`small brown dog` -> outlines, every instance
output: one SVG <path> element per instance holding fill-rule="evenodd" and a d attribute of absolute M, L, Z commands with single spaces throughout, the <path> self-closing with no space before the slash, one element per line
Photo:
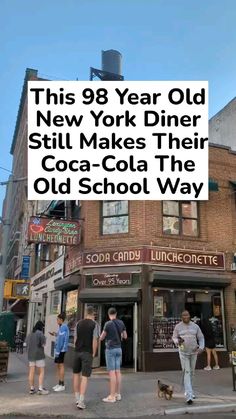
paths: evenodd
<path fill-rule="evenodd" d="M 162 383 L 159 379 L 158 381 L 158 397 L 161 398 L 165 397 L 166 400 L 171 400 L 173 393 L 173 386 Z"/>

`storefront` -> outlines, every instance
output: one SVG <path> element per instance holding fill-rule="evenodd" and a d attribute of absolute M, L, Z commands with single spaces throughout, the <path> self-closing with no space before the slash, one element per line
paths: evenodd
<path fill-rule="evenodd" d="M 170 249 L 161 248 L 148 250 L 152 265 L 149 265 L 149 271 L 146 275 L 146 280 L 149 285 L 149 291 L 146 295 L 151 307 L 148 320 L 150 327 L 144 338 L 146 345 L 144 349 L 143 364 L 146 371 L 175 369 L 179 367 L 178 352 L 173 343 L 172 336 L 175 325 L 180 321 L 181 312 L 187 309 L 190 313 L 191 319 L 200 326 L 203 319 L 209 319 L 212 325 L 221 365 L 228 365 L 224 296 L 224 289 L 231 284 L 231 277 L 225 273 L 225 262 L 223 253 L 204 252 L 182 249 Z M 202 354 L 198 359 L 197 367 L 202 368 L 206 362 L 206 355 Z"/>
<path fill-rule="evenodd" d="M 84 287 L 80 292 L 79 300 L 85 305 L 93 305 L 96 311 L 96 319 L 102 330 L 105 323 L 108 319 L 108 309 L 112 306 L 116 307 L 118 316 L 124 323 L 126 327 L 128 337 L 126 341 L 122 342 L 123 350 L 123 367 L 138 370 L 138 354 L 137 350 L 138 346 L 139 327 L 141 315 L 141 268 L 128 266 L 124 267 L 115 267 L 105 268 L 98 269 L 88 268 L 84 269 L 83 283 Z M 94 361 L 94 367 L 105 366 L 105 347 L 103 341 L 99 346 L 97 355 Z"/>
<path fill-rule="evenodd" d="M 116 306 L 119 316 L 126 324 L 128 335 L 128 340 L 124 345 L 124 354 L 123 367 L 129 367 L 135 370 L 151 371 L 179 368 L 178 351 L 174 346 L 171 338 L 175 324 L 180 321 L 181 312 L 185 309 L 189 310 L 192 320 L 198 323 L 204 318 L 209 318 L 212 323 L 222 366 L 228 361 L 227 348 L 227 336 L 225 324 L 224 289 L 231 284 L 231 275 L 225 271 L 224 254 L 219 252 L 208 252 L 196 250 L 176 249 L 145 246 L 120 250 L 95 251 L 80 253 L 77 266 L 80 271 L 81 278 L 79 295 L 78 297 L 81 317 L 87 304 L 96 307 L 96 318 L 102 329 L 107 317 L 107 311 L 110 306 Z M 104 347 L 102 343 L 99 348 L 94 364 L 95 368 L 104 365 Z M 200 359 L 199 368 L 205 361 Z"/>
<path fill-rule="evenodd" d="M 40 319 L 45 325 L 45 333 L 46 339 L 45 354 L 53 358 L 54 354 L 55 337 L 51 336 L 49 332 L 57 332 L 57 315 L 61 312 L 62 296 L 62 292 L 55 289 L 55 283 L 63 278 L 64 254 L 56 260 L 40 272 L 31 278 L 31 292 L 28 319 L 28 333 L 32 330 L 35 323 Z"/>

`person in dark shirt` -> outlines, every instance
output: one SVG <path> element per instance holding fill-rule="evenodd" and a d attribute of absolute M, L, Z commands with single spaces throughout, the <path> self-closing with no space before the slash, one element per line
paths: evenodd
<path fill-rule="evenodd" d="M 103 331 L 100 337 L 100 341 L 105 339 L 106 349 L 105 353 L 107 370 L 108 370 L 110 379 L 110 395 L 103 399 L 104 402 L 113 403 L 121 400 L 120 388 L 121 386 L 121 374 L 120 370 L 122 357 L 121 340 L 123 339 L 127 339 L 127 335 L 126 328 L 122 320 L 117 319 L 117 313 L 116 309 L 112 307 L 108 311 L 109 321 L 105 323 Z"/>
<path fill-rule="evenodd" d="M 216 370 L 220 369 L 218 361 L 218 356 L 215 348 L 216 348 L 214 333 L 212 325 L 209 319 L 203 319 L 200 325 L 203 334 L 205 339 L 205 346 L 207 354 L 207 366 L 203 369 L 209 372 L 212 368 L 211 367 L 211 356 L 213 355 L 215 363 L 215 366 L 213 366 L 213 369 L 217 369 Z"/>
<path fill-rule="evenodd" d="M 99 331 L 99 326 L 94 320 L 94 311 L 93 307 L 87 307 L 85 318 L 77 323 L 75 337 L 75 352 L 74 356 L 73 377 L 74 391 L 76 400 L 76 404 L 79 409 L 85 409 L 86 407 L 84 400 L 87 387 L 88 379 L 91 375 L 93 358 L 96 354 L 97 349 L 98 345 Z"/>
<path fill-rule="evenodd" d="M 37 394 L 42 395 L 46 395 L 50 392 L 43 387 L 45 366 L 45 358 L 44 347 L 46 343 L 45 337 L 43 333 L 44 325 L 41 321 L 37 321 L 33 329 L 32 333 L 29 334 L 26 339 L 26 343 L 28 352 L 29 370 L 29 377 L 30 393 L 31 395 L 36 393 L 34 385 L 35 373 L 36 367 L 39 373 L 38 378 L 39 385 Z"/>

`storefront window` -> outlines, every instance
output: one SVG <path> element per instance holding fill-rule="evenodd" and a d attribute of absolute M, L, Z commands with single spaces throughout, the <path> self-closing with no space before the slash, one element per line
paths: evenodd
<path fill-rule="evenodd" d="M 187 202 L 179 201 L 163 201 L 163 233 L 166 234 L 176 235 L 191 236 L 198 236 L 198 223 L 197 202 L 193 201 L 185 201 Z"/>
<path fill-rule="evenodd" d="M 60 313 L 61 303 L 61 291 L 55 291 L 51 292 L 51 299 L 50 310 L 50 314 L 54 314 L 56 315 Z"/>
<path fill-rule="evenodd" d="M 201 327 L 201 321 L 204 319 L 209 319 L 213 328 L 216 345 L 219 348 L 224 347 L 224 330 L 222 310 L 222 296 L 220 291 L 195 290 L 153 289 L 153 350 L 175 348 L 172 340 L 172 336 L 175 325 L 182 319 L 180 318 L 182 310 L 188 310 L 191 316 L 191 320 L 195 322 Z"/>
<path fill-rule="evenodd" d="M 65 310 L 68 323 L 69 331 L 69 342 L 71 343 L 75 342 L 74 341 L 75 330 L 77 319 L 76 320 L 77 308 L 78 290 L 76 289 L 77 290 L 68 291 L 66 297 L 66 306 Z"/>
<path fill-rule="evenodd" d="M 102 201 L 102 234 L 107 234 L 128 233 L 128 201 Z"/>

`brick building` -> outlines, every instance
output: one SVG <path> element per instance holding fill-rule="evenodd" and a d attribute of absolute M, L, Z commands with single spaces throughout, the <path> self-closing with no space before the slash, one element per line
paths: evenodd
<path fill-rule="evenodd" d="M 80 218 L 84 219 L 81 246 L 70 249 L 65 259 L 65 277 L 56 284 L 56 288 L 64 290 L 64 307 L 67 311 L 67 295 L 71 311 L 71 301 L 74 300 L 74 313 L 77 309 L 75 296 L 78 292 L 78 311 L 81 316 L 86 304 L 93 304 L 97 310 L 97 318 L 101 325 L 105 322 L 107 310 L 110 305 L 116 305 L 120 317 L 127 325 L 129 338 L 125 348 L 124 365 L 147 371 L 178 368 L 177 350 L 173 346 L 171 337 L 174 325 L 178 322 L 181 311 L 186 308 L 190 311 L 192 317 L 196 322 L 205 317 L 211 318 L 222 365 L 226 365 L 228 358 L 227 351 L 230 347 L 231 328 L 236 326 L 236 307 L 235 302 L 236 274 L 233 270 L 233 258 L 236 247 L 236 182 L 236 154 L 227 147 L 212 145 L 209 152 L 210 164 L 210 201 L 195 202 L 157 201 L 81 201 Z M 104 365 L 104 348 L 100 348 L 93 365 Z M 204 355 L 199 360 L 199 367 L 203 367 Z"/>

